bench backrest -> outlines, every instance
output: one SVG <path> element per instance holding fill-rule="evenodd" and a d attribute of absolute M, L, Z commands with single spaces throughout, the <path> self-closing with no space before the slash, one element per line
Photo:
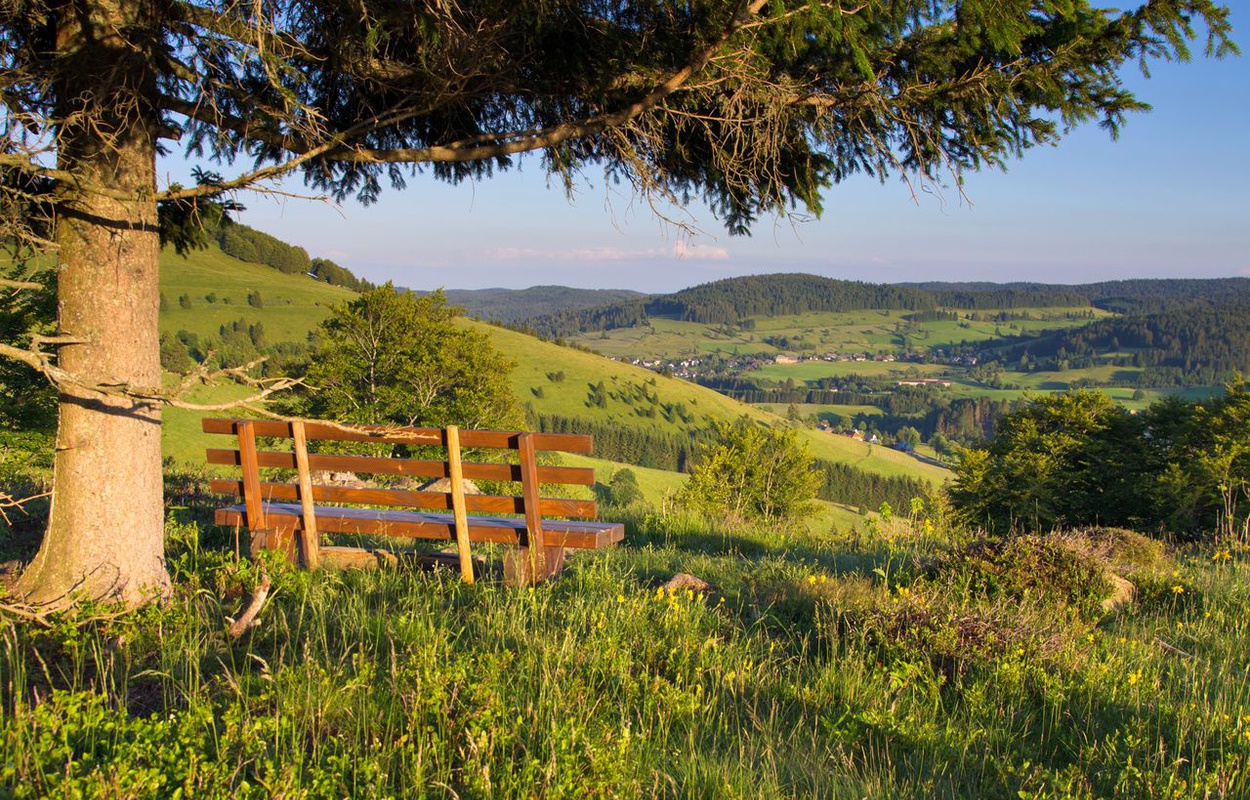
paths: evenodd
<path fill-rule="evenodd" d="M 294 422 L 208 418 L 203 420 L 204 432 L 237 436 L 237 448 L 209 448 L 206 455 L 209 464 L 241 467 L 242 479 L 219 479 L 211 481 L 213 492 L 241 496 L 250 505 L 250 500 L 301 500 L 299 480 L 318 472 L 344 472 L 433 479 L 452 478 L 453 458 L 438 460 L 309 453 L 302 468 L 296 448 L 277 451 L 257 450 L 257 438 L 295 439 Z M 538 465 L 533 458 L 538 451 L 591 452 L 592 437 L 573 434 L 541 434 L 510 431 L 459 430 L 458 435 L 460 447 L 519 451 L 519 463 L 497 462 L 464 462 L 459 466 L 464 479 L 522 483 L 520 496 L 469 495 L 464 498 L 469 512 L 522 515 L 530 509 L 545 517 L 595 518 L 597 510 L 594 500 L 542 497 L 536 493 L 542 484 L 594 485 L 594 470 L 589 468 Z M 364 442 L 377 444 L 448 447 L 448 429 L 351 426 L 312 422 L 303 422 L 306 441 Z M 451 492 L 313 485 L 311 500 L 322 503 L 386 506 L 452 511 Z M 297 471 L 297 482 L 269 482 L 259 480 L 260 467 Z M 527 503 L 537 499 L 537 508 L 527 508 Z"/>

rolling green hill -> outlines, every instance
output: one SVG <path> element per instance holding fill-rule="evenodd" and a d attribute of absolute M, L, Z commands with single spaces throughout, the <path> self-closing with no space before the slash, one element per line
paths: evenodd
<path fill-rule="evenodd" d="M 518 363 L 511 377 L 515 393 L 538 412 L 620 424 L 660 433 L 681 434 L 698 427 L 706 427 L 710 419 L 731 420 L 744 415 L 771 425 L 787 424 L 782 417 L 738 402 L 705 387 L 593 354 L 548 343 L 515 331 L 486 326 L 496 345 Z M 870 473 L 885 476 L 909 476 L 939 483 L 947 478 L 949 471 L 921 462 L 905 454 L 814 430 L 802 431 L 814 457 L 850 464 Z M 603 383 L 603 405 L 594 403 L 595 387 Z M 665 407 L 673 410 L 666 416 Z"/>
<path fill-rule="evenodd" d="M 592 353 L 539 341 L 532 336 L 464 319 L 463 324 L 481 327 L 517 365 L 511 376 L 514 392 L 537 413 L 618 425 L 646 433 L 689 438 L 694 430 L 708 427 L 710 420 L 732 420 L 744 415 L 772 425 L 787 424 L 781 417 L 753 408 L 698 385 L 611 360 Z M 263 323 L 270 341 L 301 340 L 326 316 L 328 306 L 352 297 L 352 292 L 299 275 L 288 275 L 260 265 L 241 262 L 214 248 L 183 258 L 167 252 L 162 263 L 162 290 L 166 300 L 161 329 L 167 332 L 190 331 L 202 336 L 214 336 L 220 326 L 241 318 Z M 873 475 L 911 477 L 933 482 L 943 482 L 948 472 L 886 448 L 868 448 L 861 443 L 815 431 L 803 431 L 814 456 L 830 461 L 850 464 Z M 209 441 L 197 430 L 201 413 L 168 409 L 164 429 L 165 452 L 178 460 L 197 465 Z M 203 390 L 195 399 L 212 403 L 240 395 L 241 390 L 223 387 Z M 258 291 L 263 301 L 260 308 L 247 304 L 247 296 Z M 601 405 L 591 401 L 600 385 Z M 186 294 L 190 309 L 178 302 Z M 676 474 L 668 481 L 681 481 Z"/>
<path fill-rule="evenodd" d="M 213 246 L 182 257 L 166 247 L 161 256 L 161 292 L 164 298 L 161 320 L 161 332 L 174 333 L 183 329 L 203 337 L 216 335 L 221 325 L 230 323 L 242 317 L 250 322 L 262 320 L 270 341 L 301 341 L 327 314 L 328 306 L 352 298 L 355 292 L 296 274 L 286 274 L 261 264 L 242 262 Z M 259 291 L 263 306 L 259 308 L 248 305 L 248 294 Z M 185 308 L 179 299 L 185 296 L 191 307 Z"/>

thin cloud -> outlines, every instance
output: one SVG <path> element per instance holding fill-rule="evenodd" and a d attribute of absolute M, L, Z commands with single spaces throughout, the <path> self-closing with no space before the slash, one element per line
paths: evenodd
<path fill-rule="evenodd" d="M 531 261 L 597 263 L 605 263 L 629 261 L 649 261 L 674 259 L 685 260 L 707 260 L 724 261 L 731 257 L 725 248 L 690 244 L 684 241 L 678 241 L 670 248 L 626 249 L 607 247 L 578 248 L 567 250 L 547 250 L 535 248 L 505 247 L 486 250 L 486 257 L 494 261 Z"/>

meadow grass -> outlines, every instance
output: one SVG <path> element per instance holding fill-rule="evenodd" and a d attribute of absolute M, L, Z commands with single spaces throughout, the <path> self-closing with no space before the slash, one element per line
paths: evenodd
<path fill-rule="evenodd" d="M 1247 694 L 1250 582 L 1243 548 L 1195 548 L 1165 556 L 1073 555 L 1077 550 L 1027 536 L 1014 550 L 986 548 L 918 509 L 910 519 L 878 519 L 841 538 L 794 529 L 736 529 L 646 507 L 616 511 L 628 530 L 624 547 L 575 557 L 558 582 L 518 591 L 487 582 L 463 586 L 450 573 L 294 571 L 267 561 L 274 588 L 257 626 L 233 642 L 224 629 L 256 582 L 261 566 L 231 553 L 229 533 L 206 525 L 202 507 L 172 507 L 167 540 L 176 592 L 167 604 L 120 617 L 91 606 L 42 626 L 5 619 L 0 625 L 0 783 L 10 797 L 867 797 L 872 798 L 1245 797 L 1250 789 L 1250 698 Z M 1139 586 L 1136 603 L 1107 615 L 1097 609 L 1099 569 L 1113 563 Z M 713 586 L 707 593 L 659 588 L 675 572 L 693 573 Z"/>
<path fill-rule="evenodd" d="M 215 246 L 204 250 L 193 251 L 184 258 L 167 247 L 161 254 L 161 291 L 166 301 L 161 316 L 161 331 L 170 333 L 186 330 L 202 337 L 217 336 L 220 326 L 235 322 L 241 317 L 250 323 L 263 322 L 268 341 L 300 341 L 328 315 L 330 306 L 352 299 L 357 294 L 342 287 L 332 286 L 303 275 L 287 275 L 265 265 L 244 262 L 227 255 Z M 256 308 L 248 305 L 247 296 L 252 290 L 260 293 L 264 307 Z M 183 308 L 179 300 L 184 294 L 190 298 L 190 308 Z M 215 295 L 215 303 L 205 299 Z"/>

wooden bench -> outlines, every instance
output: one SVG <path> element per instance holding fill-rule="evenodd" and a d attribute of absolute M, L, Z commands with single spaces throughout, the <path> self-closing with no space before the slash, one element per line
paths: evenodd
<path fill-rule="evenodd" d="M 205 418 L 203 431 L 237 437 L 237 449 L 207 449 L 208 464 L 239 467 L 242 478 L 211 480 L 212 491 L 242 498 L 243 502 L 216 510 L 216 524 L 249 529 L 251 550 L 276 549 L 314 569 L 323 562 L 344 566 L 377 561 L 377 556 L 364 548 L 320 547 L 321 532 L 457 541 L 459 566 L 466 581 L 474 579 L 468 556 L 470 541 L 514 545 L 503 556 L 505 581 L 520 586 L 549 578 L 562 568 L 565 548 L 600 549 L 623 539 L 623 524 L 592 521 L 597 511 L 594 500 L 540 497 L 541 484 L 594 485 L 594 469 L 539 465 L 534 458 L 537 451 L 591 452 L 592 440 L 584 435 L 442 429 L 353 426 L 307 421 L 279 421 Z M 442 448 L 444 460 L 308 453 L 307 441 L 355 442 Z M 446 490 L 414 490 L 403 488 L 363 488 L 313 484 L 314 475 L 331 471 L 412 478 L 447 479 Z M 466 494 L 464 479 L 520 483 L 519 495 Z M 482 451 L 517 451 L 519 464 L 504 459 L 461 462 L 461 447 Z M 295 474 L 293 483 L 262 479 L 261 468 Z M 277 450 L 259 450 L 257 439 L 290 440 L 290 445 Z"/>

